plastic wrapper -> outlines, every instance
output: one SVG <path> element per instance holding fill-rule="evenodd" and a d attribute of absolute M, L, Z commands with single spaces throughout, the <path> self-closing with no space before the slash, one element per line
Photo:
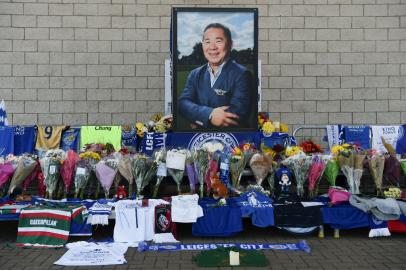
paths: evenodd
<path fill-rule="evenodd" d="M 263 180 L 267 177 L 268 173 L 272 170 L 272 161 L 271 157 L 265 154 L 259 153 L 255 153 L 252 157 L 250 161 L 250 166 L 252 170 L 256 180 L 257 185 L 261 187 Z"/>
<path fill-rule="evenodd" d="M 327 180 L 329 184 L 329 186 L 336 186 L 336 179 L 340 170 L 340 168 L 338 162 L 334 159 L 332 159 L 327 162 L 324 172 L 324 175 Z"/>

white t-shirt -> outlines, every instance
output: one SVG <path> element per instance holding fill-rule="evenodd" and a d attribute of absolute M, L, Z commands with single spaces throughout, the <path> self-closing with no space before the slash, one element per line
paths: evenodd
<path fill-rule="evenodd" d="M 137 243 L 144 240 L 145 234 L 145 220 L 146 222 L 145 213 L 145 209 L 141 207 L 141 201 L 129 200 L 123 200 L 117 202 L 115 208 L 116 220 L 113 237 L 115 242 L 133 243 Z"/>
<path fill-rule="evenodd" d="M 158 199 L 156 200 L 148 200 L 148 206 L 142 207 L 142 200 L 122 200 L 117 202 L 115 207 L 116 215 L 116 223 L 114 229 L 114 242 L 137 243 L 143 241 L 150 241 L 154 239 L 155 206 L 162 204 L 169 204 L 166 201 Z"/>
<path fill-rule="evenodd" d="M 203 210 L 199 204 L 198 206 L 198 200 L 199 198 L 197 194 L 192 195 L 184 195 L 172 196 L 171 213 L 173 222 L 186 223 L 195 223 L 198 218 L 203 216 Z"/>

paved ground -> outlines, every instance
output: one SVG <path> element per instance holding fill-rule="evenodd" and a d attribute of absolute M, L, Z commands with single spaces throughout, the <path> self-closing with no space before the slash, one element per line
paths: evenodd
<path fill-rule="evenodd" d="M 191 235 L 191 227 L 187 225 L 180 226 L 178 232 L 178 239 L 185 243 L 219 242 L 274 243 L 291 243 L 303 239 L 308 242 L 312 250 L 311 254 L 298 251 L 263 251 L 271 265 L 267 268 L 252 268 L 256 269 L 393 269 L 406 269 L 406 235 L 396 234 L 390 237 L 384 238 L 368 239 L 368 229 L 341 231 L 341 239 L 333 239 L 331 230 L 326 229 L 326 239 L 318 239 L 317 235 L 301 236 L 295 236 L 274 228 L 268 228 L 264 229 L 251 226 L 247 220 L 244 225 L 245 231 L 235 237 L 218 239 L 196 238 Z M 20 269 L 59 269 L 68 267 L 53 266 L 53 263 L 67 250 L 63 249 L 39 250 L 17 248 L 13 246 L 16 238 L 17 222 L 0 222 L 0 269 L 4 270 L 9 269 L 15 270 Z M 166 252 L 157 253 L 153 252 L 139 253 L 131 247 L 126 254 L 128 264 L 119 266 L 101 267 L 69 267 L 69 269 L 166 269 L 192 269 L 197 268 L 192 261 L 192 256 L 197 254 L 197 251 Z M 97 228 L 94 237 L 100 239 L 112 236 L 112 226 L 102 228 Z M 70 238 L 70 241 L 86 240 L 86 238 Z"/>

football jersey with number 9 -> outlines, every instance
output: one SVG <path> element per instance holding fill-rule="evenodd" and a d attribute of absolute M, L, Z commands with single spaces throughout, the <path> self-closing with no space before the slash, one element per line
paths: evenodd
<path fill-rule="evenodd" d="M 38 126 L 36 145 L 36 150 L 41 150 L 58 149 L 60 145 L 61 138 L 62 132 L 65 128 L 65 126 Z"/>

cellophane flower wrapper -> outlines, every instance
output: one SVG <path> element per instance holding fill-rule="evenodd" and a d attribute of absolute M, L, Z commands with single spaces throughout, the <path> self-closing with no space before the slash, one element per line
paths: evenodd
<path fill-rule="evenodd" d="M 312 163 L 309 169 L 308 182 L 309 198 L 314 198 L 317 194 L 317 189 L 318 183 L 320 180 L 323 174 L 326 165 L 327 159 L 325 158 L 321 155 L 313 155 L 312 159 Z"/>
<path fill-rule="evenodd" d="M 61 160 L 57 159 L 58 158 L 51 157 L 49 162 L 48 165 L 47 171 L 47 175 L 45 179 L 46 190 L 50 199 L 54 198 L 55 192 L 59 182 L 61 181 L 61 176 L 60 172 L 61 164 Z"/>
<path fill-rule="evenodd" d="M 143 191 L 145 188 L 156 176 L 159 163 L 154 159 L 149 159 L 148 162 L 148 169 L 145 175 L 144 180 L 142 186 Z"/>
<path fill-rule="evenodd" d="M 136 186 L 136 196 L 138 197 L 140 196 L 143 189 L 143 185 L 144 177 L 148 169 L 148 159 L 149 157 L 143 154 L 137 154 L 133 156 L 132 165 L 132 169 L 135 180 Z"/>
<path fill-rule="evenodd" d="M 22 184 L 23 188 L 23 192 L 26 192 L 30 184 L 34 179 L 38 179 L 38 175 L 41 171 L 41 168 L 40 163 L 38 159 L 35 159 L 36 163 L 35 167 L 31 174 L 24 180 Z"/>
<path fill-rule="evenodd" d="M 210 178 L 217 177 L 217 173 L 219 172 L 219 153 L 216 152 L 214 153 L 207 152 L 209 153 L 209 158 L 210 158 L 205 176 L 206 192 L 207 196 L 210 196 L 212 185 L 212 179 Z"/>
<path fill-rule="evenodd" d="M 255 152 L 256 151 L 254 145 L 250 143 L 246 143 L 240 146 L 242 154 L 243 160 L 243 169 L 245 169 L 245 168 L 248 164 L 251 159 L 251 158 Z M 237 186 L 240 186 L 241 177 L 239 177 L 238 181 Z"/>
<path fill-rule="evenodd" d="M 257 185 L 261 186 L 263 181 L 267 176 L 272 169 L 272 158 L 269 156 L 265 154 L 259 153 L 255 153 L 252 157 L 249 163 L 252 171 L 255 177 Z"/>
<path fill-rule="evenodd" d="M 406 176 L 406 159 L 402 159 L 398 162 L 400 162 L 400 166 L 404 176 Z"/>
<path fill-rule="evenodd" d="M 106 200 L 108 197 L 109 199 L 109 192 L 112 185 L 117 172 L 118 171 L 114 169 L 107 165 L 105 161 L 101 160 L 96 166 L 96 176 L 100 183 L 104 191 Z"/>
<path fill-rule="evenodd" d="M 273 162 L 273 166 L 272 164 L 271 169 L 266 179 L 268 179 L 267 180 L 269 187 L 269 191 L 271 196 L 274 196 L 275 192 L 275 172 L 280 168 L 280 164 L 276 162 Z"/>
<path fill-rule="evenodd" d="M 1 188 L 9 181 L 13 174 L 15 170 L 11 162 L 6 162 L 2 164 L 0 164 L 0 188 Z"/>
<path fill-rule="evenodd" d="M 205 148 L 201 148 L 199 149 L 194 149 L 193 152 L 193 162 L 197 173 L 198 179 L 200 185 L 199 190 L 200 188 L 200 195 L 201 199 L 203 197 L 204 189 L 204 185 L 205 177 L 209 162 L 209 156 L 208 152 Z"/>
<path fill-rule="evenodd" d="M 52 149 L 45 152 L 44 154 L 40 159 L 40 163 L 44 176 L 44 183 L 46 187 L 46 192 L 49 198 L 53 198 L 53 196 L 56 196 L 58 186 L 62 181 L 61 174 L 60 169 L 61 171 L 61 165 L 62 161 L 66 158 L 66 152 L 60 149 Z"/>
<path fill-rule="evenodd" d="M 181 193 L 181 183 L 184 175 L 186 156 L 186 150 L 182 149 L 175 149 L 167 151 L 166 161 L 167 169 L 168 174 L 171 176 L 177 185 L 178 193 Z M 177 160 L 179 157 L 179 164 L 172 164 L 169 162 L 173 162 L 173 155 L 177 155 Z M 172 166 L 175 165 L 177 166 Z"/>
<path fill-rule="evenodd" d="M 36 166 L 36 160 L 35 160 L 29 155 L 24 154 L 20 159 L 15 171 L 13 175 L 11 180 L 9 189 L 8 194 L 12 193 L 16 187 L 22 187 L 22 184 L 25 179 L 33 172 Z"/>
<path fill-rule="evenodd" d="M 341 170 L 345 176 L 348 184 L 350 193 L 355 194 L 359 194 L 361 190 L 359 190 L 361 179 L 363 172 L 363 162 L 366 156 L 365 154 L 360 154 L 353 150 L 348 151 L 350 152 L 344 153 L 339 153 L 337 158 L 340 165 Z"/>
<path fill-rule="evenodd" d="M 233 187 L 231 179 L 230 166 L 231 153 L 229 148 L 227 147 L 220 155 L 220 181 L 226 186 L 229 191 L 234 191 L 234 187 Z"/>
<path fill-rule="evenodd" d="M 336 179 L 340 170 L 340 167 L 337 161 L 333 158 L 331 159 L 330 159 L 326 165 L 324 173 L 324 175 L 327 180 L 329 184 L 329 186 L 336 186 Z"/>
<path fill-rule="evenodd" d="M 81 159 L 83 159 L 87 161 L 88 167 L 89 165 L 91 169 L 94 173 L 95 172 L 95 168 L 97 164 L 101 159 L 101 155 L 96 152 L 91 151 L 87 151 L 85 152 L 84 152 L 79 155 Z"/>
<path fill-rule="evenodd" d="M 382 184 L 384 168 L 385 163 L 385 159 L 384 155 L 383 155 L 378 152 L 375 152 L 368 155 L 368 165 L 371 176 L 374 181 L 376 187 L 377 193 L 379 196 L 382 192 Z"/>
<path fill-rule="evenodd" d="M 390 183 L 391 185 L 396 186 L 398 187 L 399 185 L 401 170 L 401 165 L 398 159 L 393 155 L 386 155 L 385 160 L 384 173 L 384 179 Z"/>
<path fill-rule="evenodd" d="M 119 172 L 124 178 L 128 183 L 129 190 L 129 194 L 133 193 L 132 192 L 132 186 L 134 182 L 134 177 L 132 169 L 132 157 L 128 155 L 124 155 L 119 161 L 118 166 L 118 170 Z"/>
<path fill-rule="evenodd" d="M 74 180 L 75 192 L 75 197 L 77 198 L 82 197 L 83 199 L 83 193 L 89 181 L 91 172 L 91 167 L 87 159 L 79 159 L 76 164 Z"/>
<path fill-rule="evenodd" d="M 190 190 L 191 193 L 195 193 L 196 186 L 199 182 L 197 174 L 193 161 L 192 153 L 189 151 L 188 151 L 186 159 L 186 165 L 185 167 L 189 182 Z"/>
<path fill-rule="evenodd" d="M 301 153 L 298 154 L 290 157 L 289 157 L 282 161 L 282 164 L 286 166 L 291 169 L 291 170 L 294 174 L 296 182 L 297 195 L 302 198 L 304 194 L 304 185 L 306 180 L 308 176 L 309 169 L 312 162 L 310 156 L 306 156 L 305 154 Z"/>
<path fill-rule="evenodd" d="M 153 198 L 156 198 L 158 195 L 159 187 L 163 179 L 167 176 L 166 159 L 166 150 L 164 148 L 157 150 L 154 154 L 154 161 L 155 161 L 157 165 L 156 182 L 154 188 L 153 194 Z"/>
<path fill-rule="evenodd" d="M 68 193 L 73 181 L 75 172 L 76 164 L 80 158 L 78 154 L 74 151 L 73 150 L 69 150 L 66 154 L 65 160 L 63 162 L 61 169 L 61 175 L 63 180 L 65 196 L 67 196 Z"/>
<path fill-rule="evenodd" d="M 230 159 L 230 171 L 232 183 L 234 187 L 234 188 L 238 190 L 239 186 L 238 185 L 240 182 L 241 177 L 245 167 L 244 163 L 244 159 L 242 155 L 232 155 Z"/>

